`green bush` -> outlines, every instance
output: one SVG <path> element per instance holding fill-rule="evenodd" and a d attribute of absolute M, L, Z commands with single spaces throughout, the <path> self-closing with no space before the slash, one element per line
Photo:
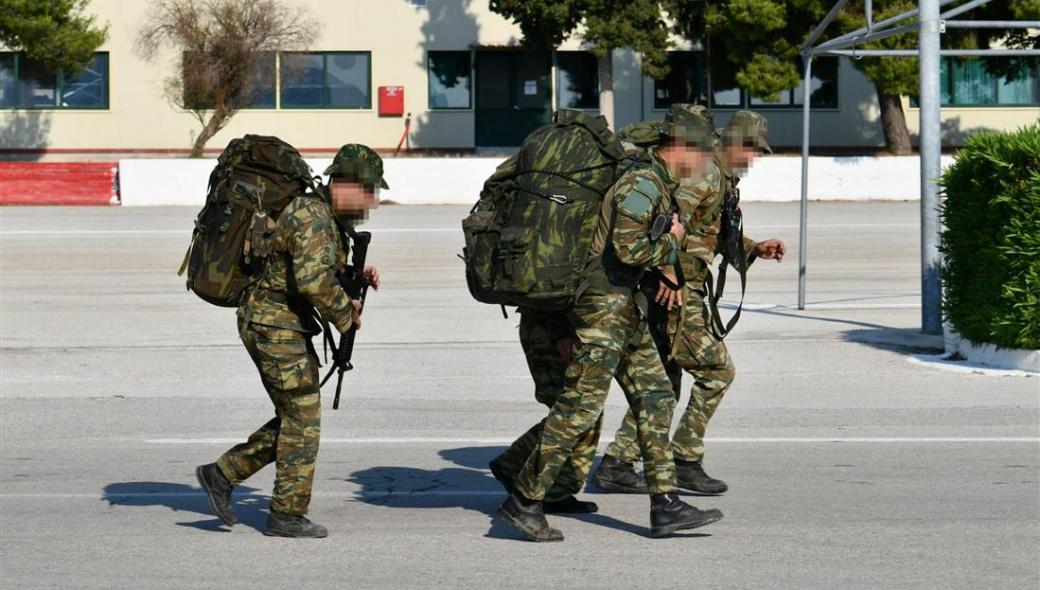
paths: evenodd
<path fill-rule="evenodd" d="M 944 259 L 943 278 L 945 286 L 944 311 L 958 333 L 975 342 L 987 342 L 1008 348 L 1040 349 L 1040 126 L 1039 122 L 1012 133 L 982 132 L 970 138 L 952 166 L 945 171 L 941 184 L 946 197 L 942 212 L 945 229 L 940 241 Z"/>

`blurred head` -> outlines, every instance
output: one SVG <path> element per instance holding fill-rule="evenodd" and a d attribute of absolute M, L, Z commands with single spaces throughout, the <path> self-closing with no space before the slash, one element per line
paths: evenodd
<path fill-rule="evenodd" d="M 765 118 L 758 114 L 751 111 L 743 110 L 735 113 L 730 121 L 722 131 L 721 144 L 722 153 L 728 167 L 735 173 L 740 173 L 747 170 L 753 160 L 763 152 L 773 153 L 767 141 L 768 129 L 768 124 Z"/>
<path fill-rule="evenodd" d="M 330 178 L 330 190 L 333 210 L 337 214 L 353 216 L 362 216 L 371 208 L 378 204 L 378 188 L 389 188 L 383 176 L 383 165 L 381 157 L 368 147 L 360 144 L 347 144 L 342 146 L 325 172 Z"/>
<path fill-rule="evenodd" d="M 656 151 L 675 173 L 681 178 L 699 175 L 706 169 L 712 160 L 712 151 L 715 140 L 715 131 L 710 112 L 700 105 L 674 104 L 661 125 L 662 142 Z"/>

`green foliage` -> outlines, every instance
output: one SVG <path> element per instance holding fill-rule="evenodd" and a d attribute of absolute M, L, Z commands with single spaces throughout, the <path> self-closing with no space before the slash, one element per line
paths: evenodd
<path fill-rule="evenodd" d="M 581 38 L 599 58 L 616 48 L 631 48 L 642 56 L 642 67 L 645 74 L 658 78 L 667 74 L 667 52 L 670 46 L 667 23 L 663 19 L 661 3 L 657 0 L 490 0 L 490 9 L 519 25 L 523 34 L 523 42 L 527 47 L 537 50 L 552 50 L 581 26 Z"/>
<path fill-rule="evenodd" d="M 89 0 L 0 0 L 0 42 L 9 48 L 23 50 L 29 58 L 42 63 L 50 70 L 75 74 L 92 60 L 94 51 L 107 39 L 108 25 L 96 27 L 94 17 L 82 14 Z"/>
<path fill-rule="evenodd" d="M 942 236 L 941 249 L 945 259 L 943 274 L 945 286 L 944 310 L 956 330 L 965 337 L 978 342 L 990 342 L 1002 347 L 1040 349 L 1040 122 L 1012 133 L 986 132 L 973 136 L 941 179 L 946 198 L 942 213 L 945 229 Z"/>

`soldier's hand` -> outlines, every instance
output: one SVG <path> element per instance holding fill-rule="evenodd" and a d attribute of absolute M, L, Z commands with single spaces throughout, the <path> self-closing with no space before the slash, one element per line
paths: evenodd
<path fill-rule="evenodd" d="M 357 300 L 352 300 L 351 303 L 353 309 L 352 314 L 352 325 L 355 330 L 360 330 L 361 326 L 361 322 L 362 302 Z"/>
<path fill-rule="evenodd" d="M 371 286 L 374 290 L 378 290 L 380 283 L 380 277 L 378 271 L 375 267 L 371 266 L 366 266 L 363 271 L 363 275 L 367 280 Z"/>
<path fill-rule="evenodd" d="M 757 244 L 754 253 L 758 258 L 772 259 L 781 262 L 786 252 L 786 248 L 784 242 L 778 239 L 771 239 Z"/>
<path fill-rule="evenodd" d="M 669 231 L 675 237 L 677 242 L 680 243 L 682 242 L 685 236 L 685 229 L 679 219 L 677 214 L 672 214 L 672 220 L 671 227 Z"/>
<path fill-rule="evenodd" d="M 680 290 L 670 288 L 663 280 L 659 284 L 659 289 L 655 299 L 658 304 L 670 310 L 677 305 L 682 305 L 682 295 Z M 663 275 L 675 285 L 678 280 L 675 272 L 664 272 Z"/>

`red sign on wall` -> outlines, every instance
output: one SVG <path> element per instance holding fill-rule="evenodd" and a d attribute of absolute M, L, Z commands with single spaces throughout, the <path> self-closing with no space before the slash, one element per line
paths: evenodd
<path fill-rule="evenodd" d="M 380 86 L 378 89 L 378 114 L 381 116 L 402 116 L 404 113 L 404 86 Z"/>

